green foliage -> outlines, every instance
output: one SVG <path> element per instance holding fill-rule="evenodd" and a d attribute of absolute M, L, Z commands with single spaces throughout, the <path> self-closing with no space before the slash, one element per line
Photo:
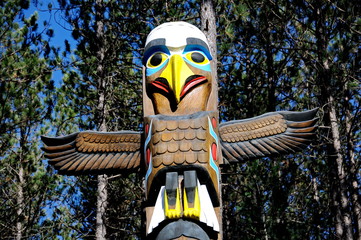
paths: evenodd
<path fill-rule="evenodd" d="M 257 239 L 333 239 L 337 225 L 337 211 L 341 211 L 352 218 L 354 237 L 359 236 L 360 227 L 357 222 L 357 215 L 346 210 L 337 210 L 342 187 L 349 193 L 359 194 L 360 170 L 353 157 L 361 155 L 359 149 L 354 147 L 360 141 L 358 128 L 351 119 L 360 119 L 359 88 L 360 83 L 355 70 L 361 66 L 357 53 L 358 44 L 355 40 L 360 33 L 356 31 L 359 13 L 346 1 L 336 2 L 309 2 L 279 1 L 275 3 L 271 1 L 242 1 L 229 6 L 219 3 L 217 7 L 220 13 L 219 24 L 224 27 L 225 32 L 220 31 L 219 58 L 223 65 L 219 68 L 221 117 L 225 120 L 239 119 L 258 115 L 267 111 L 282 110 L 300 110 L 321 107 L 322 118 L 320 134 L 312 151 L 275 159 L 264 159 L 254 163 L 246 162 L 224 173 L 225 183 L 223 191 L 225 209 L 224 224 L 225 239 L 244 238 Z M 337 167 L 332 150 L 335 139 L 330 133 L 330 123 L 327 119 L 329 105 L 335 105 L 339 126 L 338 131 L 343 135 L 342 140 L 345 169 L 350 174 L 346 185 L 338 186 L 340 180 L 335 174 Z M 352 203 L 351 198 L 346 199 L 348 209 L 357 209 L 357 203 Z M 341 238 L 348 239 L 345 229 Z M 246 7 L 247 14 L 238 13 Z"/>
<path fill-rule="evenodd" d="M 42 224 L 42 219 L 46 218 L 46 205 L 55 195 L 59 194 L 57 185 L 59 177 L 53 175 L 51 170 L 41 160 L 42 155 L 39 144 L 40 140 L 39 134 L 43 129 L 44 123 L 50 118 L 52 93 L 54 83 L 50 80 L 51 76 L 50 54 L 56 57 L 56 52 L 48 46 L 47 35 L 43 36 L 37 22 L 38 16 L 36 12 L 26 19 L 23 11 L 29 7 L 29 1 L 1 1 L 0 23 L 1 27 L 0 34 L 0 132 L 0 172 L 1 184 L 0 199 L 1 203 L 0 210 L 0 234 L 2 239 L 25 238 L 40 238 L 47 231 L 47 227 Z"/>

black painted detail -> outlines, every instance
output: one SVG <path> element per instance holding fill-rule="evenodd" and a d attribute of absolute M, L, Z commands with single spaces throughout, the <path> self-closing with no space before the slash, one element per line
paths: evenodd
<path fill-rule="evenodd" d="M 197 186 L 197 175 L 195 170 L 191 170 L 193 171 L 185 171 L 184 174 L 184 186 L 187 197 L 188 202 L 189 204 L 193 204 L 195 199 L 195 190 Z"/>
<path fill-rule="evenodd" d="M 210 239 L 207 233 L 197 224 L 193 222 L 187 221 L 180 219 L 180 220 L 173 222 L 170 223 L 163 228 L 159 233 L 156 239 L 157 240 L 166 240 L 178 238 L 182 236 L 193 238 L 201 240 L 208 240 Z"/>
<path fill-rule="evenodd" d="M 171 209 L 174 209 L 176 204 L 177 191 L 178 185 L 178 173 L 176 172 L 167 172 L 166 175 L 166 183 L 165 187 L 168 199 L 168 203 Z"/>

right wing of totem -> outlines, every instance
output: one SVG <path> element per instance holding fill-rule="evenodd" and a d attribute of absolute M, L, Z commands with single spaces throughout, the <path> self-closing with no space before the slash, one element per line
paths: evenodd
<path fill-rule="evenodd" d="M 284 111 L 267 113 L 257 117 L 241 120 L 232 121 L 220 124 L 219 131 L 221 141 L 224 163 L 233 162 L 287 153 L 292 153 L 306 148 L 311 142 L 315 135 L 318 118 L 315 118 L 318 109 L 314 109 L 309 111 L 301 112 Z"/>
<path fill-rule="evenodd" d="M 74 175 L 89 173 L 99 174 L 121 170 L 129 170 L 138 168 L 140 166 L 141 152 L 141 133 L 131 131 L 109 132 L 96 132 L 87 131 L 76 133 L 62 137 L 57 137 L 53 138 L 42 136 L 42 140 L 46 145 L 42 148 L 45 153 L 45 157 L 49 159 L 49 163 L 55 167 L 61 174 Z"/>

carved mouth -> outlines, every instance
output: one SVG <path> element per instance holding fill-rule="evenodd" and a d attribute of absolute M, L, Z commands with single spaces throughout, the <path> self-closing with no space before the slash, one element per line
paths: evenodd
<path fill-rule="evenodd" d="M 199 75 L 195 75 L 191 76 L 187 79 L 183 88 L 180 95 L 180 98 L 183 98 L 190 90 L 199 85 L 205 82 L 207 82 L 207 78 L 203 76 Z"/>
<path fill-rule="evenodd" d="M 167 93 L 165 94 L 170 94 L 171 90 L 169 86 L 169 85 L 168 81 L 164 78 L 160 78 L 162 77 L 158 78 L 152 82 L 150 84 L 154 87 L 162 92 Z"/>
<path fill-rule="evenodd" d="M 175 109 L 178 104 L 172 88 L 170 87 L 169 83 L 166 78 L 160 77 L 149 83 L 148 87 L 150 88 L 147 91 L 160 93 L 167 97 L 174 106 L 172 105 Z M 208 81 L 206 77 L 205 76 L 197 75 L 193 75 L 189 77 L 188 77 L 184 85 L 180 94 L 179 99 L 181 100 L 190 92 L 196 87 Z"/>

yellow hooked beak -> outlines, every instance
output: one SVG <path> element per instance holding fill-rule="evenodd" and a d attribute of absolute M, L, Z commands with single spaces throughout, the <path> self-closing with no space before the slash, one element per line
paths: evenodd
<path fill-rule="evenodd" d="M 194 74 L 184 61 L 182 57 L 183 56 L 177 55 L 179 54 L 175 54 L 170 57 L 169 62 L 167 66 L 161 74 L 160 77 L 166 78 L 170 87 L 173 91 L 178 105 L 179 101 L 180 103 L 180 98 L 181 92 L 186 81 L 188 77 Z"/>

